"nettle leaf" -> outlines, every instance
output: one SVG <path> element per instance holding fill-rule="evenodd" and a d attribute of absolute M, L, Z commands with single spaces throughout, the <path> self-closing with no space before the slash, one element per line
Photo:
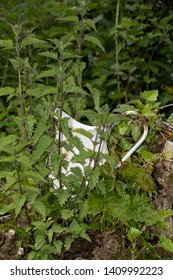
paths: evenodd
<path fill-rule="evenodd" d="M 41 89 L 41 90 L 37 96 L 36 95 L 36 99 L 39 99 L 44 96 L 52 94 L 56 94 L 57 92 L 57 87 L 49 86 L 46 87 Z"/>
<path fill-rule="evenodd" d="M 99 181 L 100 171 L 100 167 L 99 166 L 97 167 L 93 170 L 93 168 L 91 171 L 90 178 L 89 182 L 90 180 L 90 188 L 93 189 L 96 187 Z"/>
<path fill-rule="evenodd" d="M 132 136 L 134 141 L 137 141 L 138 140 L 141 133 L 141 129 L 139 125 L 135 124 L 132 126 Z"/>
<path fill-rule="evenodd" d="M 55 241 L 53 242 L 53 246 L 55 247 L 57 255 L 58 254 L 60 254 L 62 250 L 63 244 L 64 243 L 60 240 Z"/>
<path fill-rule="evenodd" d="M 147 151 L 143 150 L 145 151 L 141 151 L 140 153 L 143 159 L 148 163 L 155 161 L 158 157 L 157 155 L 152 153 L 153 152 Z"/>
<path fill-rule="evenodd" d="M 132 242 L 142 234 L 142 232 L 136 228 L 132 227 L 131 226 L 127 234 L 127 235 L 130 241 Z"/>
<path fill-rule="evenodd" d="M 143 91 L 145 92 L 141 93 L 141 97 L 147 101 L 151 101 L 152 102 L 157 101 L 158 95 L 158 90 L 152 90 L 150 91 Z"/>
<path fill-rule="evenodd" d="M 53 235 L 54 233 L 52 229 L 49 229 L 47 232 L 48 239 L 49 243 L 51 243 L 53 238 Z"/>
<path fill-rule="evenodd" d="M 86 95 L 87 95 L 89 94 L 85 91 L 84 91 L 82 87 L 75 85 L 74 77 L 73 79 L 69 79 L 65 81 L 64 86 L 64 91 L 68 93 L 80 93 Z"/>
<path fill-rule="evenodd" d="M 27 115 L 29 116 L 26 116 L 26 123 L 28 135 L 31 137 L 34 129 L 34 127 L 37 121 L 35 117 L 36 116 L 31 115 Z"/>
<path fill-rule="evenodd" d="M 40 158 L 51 144 L 52 144 L 53 139 L 49 136 L 47 135 L 43 135 L 39 140 L 36 146 L 36 150 L 33 152 L 32 159 L 34 162 L 40 159 Z"/>
<path fill-rule="evenodd" d="M 75 129 L 72 131 L 85 136 L 91 140 L 93 138 L 93 134 L 92 133 L 81 128 L 76 128 L 78 129 Z"/>
<path fill-rule="evenodd" d="M 55 69 L 48 69 L 50 70 L 45 70 L 40 73 L 36 76 L 36 79 L 44 78 L 51 77 L 55 77 L 56 76 L 56 72 Z"/>
<path fill-rule="evenodd" d="M 26 201 L 26 196 L 21 194 L 15 194 L 14 193 L 13 198 L 15 202 L 15 217 L 16 217 L 20 214 L 21 210 L 24 205 L 24 204 Z"/>
<path fill-rule="evenodd" d="M 29 37 L 23 39 L 21 43 L 21 47 L 25 47 L 29 45 L 41 44 L 46 43 L 44 40 L 41 40 L 37 38 L 32 35 L 31 36 L 27 36 Z"/>
<path fill-rule="evenodd" d="M 69 232 L 76 236 L 78 236 L 80 233 L 82 229 L 82 228 L 76 219 L 73 219 L 70 225 L 67 229 L 67 232 Z"/>
<path fill-rule="evenodd" d="M 101 94 L 99 90 L 95 88 L 93 88 L 93 86 L 91 84 L 87 83 L 86 85 L 89 90 L 91 93 L 93 97 L 95 106 L 95 108 L 98 112 L 100 105 L 100 98 Z"/>
<path fill-rule="evenodd" d="M 13 41 L 9 39 L 5 40 L 1 39 L 0 42 L 0 47 L 4 47 L 11 48 L 13 47 Z"/>
<path fill-rule="evenodd" d="M 86 19 L 85 22 L 87 26 L 91 28 L 95 31 L 97 31 L 96 28 L 95 22 L 91 19 Z"/>
<path fill-rule="evenodd" d="M 161 234 L 159 238 L 160 239 L 160 243 L 159 241 L 158 246 L 166 250 L 166 251 L 173 252 L 173 242 L 163 234 Z"/>
<path fill-rule="evenodd" d="M 45 239 L 45 235 L 41 234 L 37 234 L 35 237 L 35 246 L 37 251 L 41 249 L 46 242 Z"/>
<path fill-rule="evenodd" d="M 100 48 L 104 53 L 105 51 L 105 50 L 101 42 L 100 41 L 100 40 L 93 36 L 87 35 L 85 35 L 84 40 L 85 40 L 95 45 Z"/>
<path fill-rule="evenodd" d="M 37 125 L 36 130 L 35 128 L 33 139 L 33 143 L 36 144 L 40 138 L 44 133 L 45 132 L 49 129 L 48 125 L 45 124 L 41 122 L 40 121 Z"/>
<path fill-rule="evenodd" d="M 63 209 L 62 211 L 61 209 L 61 215 L 64 220 L 71 219 L 69 218 L 73 217 L 74 213 L 74 210 Z"/>
<path fill-rule="evenodd" d="M 6 135 L 8 136 L 0 137 L 0 144 L 1 142 L 0 148 L 1 150 L 1 147 L 4 147 L 9 145 L 13 143 L 14 143 L 17 138 L 16 135 Z"/>
<path fill-rule="evenodd" d="M 70 249 L 71 245 L 74 240 L 72 237 L 68 237 L 65 239 L 64 246 L 67 251 Z"/>
<path fill-rule="evenodd" d="M 6 206 L 3 207 L 0 211 L 0 215 L 3 215 L 9 212 L 14 209 L 15 209 L 15 203 L 11 203 L 13 204 L 10 204 Z"/>
<path fill-rule="evenodd" d="M 59 225 L 53 225 L 52 228 L 53 232 L 56 233 L 63 233 L 64 232 L 64 228 L 63 228 Z"/>
<path fill-rule="evenodd" d="M 20 175 L 23 176 L 25 178 L 30 179 L 30 178 L 32 179 L 37 183 L 41 181 L 42 182 L 46 182 L 46 181 L 42 175 L 38 172 L 33 170 L 24 170 L 22 174 Z"/>
<path fill-rule="evenodd" d="M 62 21 L 67 22 L 75 22 L 75 23 L 79 22 L 79 18 L 76 16 L 67 16 L 62 18 L 58 18 L 56 19 Z"/>
<path fill-rule="evenodd" d="M 43 202 L 39 201 L 40 200 L 35 200 L 32 204 L 32 206 L 36 211 L 37 212 L 44 218 L 46 217 L 46 207 Z"/>
<path fill-rule="evenodd" d="M 43 56 L 57 60 L 58 56 L 57 57 L 57 53 L 52 52 L 48 51 L 44 52 L 39 53 L 39 55 Z"/>
<path fill-rule="evenodd" d="M 96 215 L 102 212 L 104 207 L 103 204 L 104 206 L 103 196 L 96 194 L 92 193 L 92 194 L 90 193 L 87 200 L 86 205 L 86 206 L 88 210 L 88 214 L 91 214 L 95 216 Z"/>
<path fill-rule="evenodd" d="M 7 95 L 14 96 L 15 91 L 16 90 L 10 87 L 2 87 L 4 88 L 0 88 L 0 96 L 6 96 Z"/>
<path fill-rule="evenodd" d="M 61 206 L 63 206 L 70 196 L 71 195 L 69 191 L 66 189 L 58 189 L 56 192 L 58 199 L 59 202 Z"/>

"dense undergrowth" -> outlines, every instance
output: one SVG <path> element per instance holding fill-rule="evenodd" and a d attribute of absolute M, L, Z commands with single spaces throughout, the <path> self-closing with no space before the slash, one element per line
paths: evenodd
<path fill-rule="evenodd" d="M 153 177 L 154 164 L 162 160 L 161 153 L 153 148 L 159 144 L 158 136 L 162 129 L 162 124 L 168 116 L 163 114 L 163 106 L 172 99 L 171 77 L 172 73 L 172 15 L 162 1 L 97 1 L 32 1 L 26 2 L 2 1 L 0 18 L 1 48 L 0 76 L 1 80 L 0 123 L 1 130 L 0 135 L 1 166 L 0 171 L 1 189 L 0 198 L 1 216 L 9 212 L 12 218 L 7 223 L 0 225 L 2 231 L 13 227 L 17 233 L 18 241 L 17 245 L 27 248 L 24 258 L 33 259 L 51 259 L 61 257 L 64 251 L 69 250 L 74 240 L 79 237 L 90 240 L 89 231 L 103 232 L 118 231 L 123 238 L 119 257 L 132 258 L 158 259 L 164 257 L 156 250 L 160 247 L 173 253 L 173 244 L 161 229 L 168 230 L 166 220 L 173 214 L 171 210 L 157 209 L 152 198 L 157 195 L 158 187 Z M 100 138 L 107 141 L 109 148 L 109 156 L 91 151 L 86 152 L 81 142 L 69 130 L 66 119 L 61 118 L 62 109 L 72 117 L 84 123 L 97 126 Z M 142 133 L 142 123 L 137 119 L 121 115 L 128 110 L 137 111 L 145 118 L 149 126 L 149 133 L 145 142 L 137 151 L 120 169 L 116 168 L 117 163 L 139 138 Z M 73 162 L 84 164 L 87 158 L 93 159 L 95 167 L 87 166 L 82 173 L 80 167 L 74 167 L 70 176 L 63 175 L 62 168 L 67 168 L 68 163 L 62 150 L 71 151 L 75 145 L 80 150 L 79 155 L 73 157 Z M 64 142 L 55 140 L 56 128 L 64 133 L 68 141 Z M 60 183 L 60 188 L 55 190 L 49 176 L 52 171 Z M 113 129 L 102 132 L 102 128 L 108 124 Z M 54 117 L 57 106 L 59 110 L 58 122 Z M 105 158 L 105 165 L 98 164 L 100 158 Z M 25 219 L 25 226 L 21 226 L 21 219 Z M 90 138 L 91 134 L 79 131 Z"/>

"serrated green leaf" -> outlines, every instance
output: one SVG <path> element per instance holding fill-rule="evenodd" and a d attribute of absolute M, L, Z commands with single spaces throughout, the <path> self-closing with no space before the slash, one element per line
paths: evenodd
<path fill-rule="evenodd" d="M 61 233 L 65 230 L 59 225 L 54 225 L 53 227 L 52 225 L 52 229 L 54 233 Z"/>
<path fill-rule="evenodd" d="M 86 19 L 85 21 L 86 25 L 90 27 L 95 31 L 98 31 L 96 29 L 95 22 L 91 19 Z"/>
<path fill-rule="evenodd" d="M 15 162 L 16 158 L 15 156 L 3 156 L 5 157 L 1 157 L 0 160 L 1 164 L 3 162 L 11 162 L 11 163 Z"/>
<path fill-rule="evenodd" d="M 72 237 L 68 237 L 65 239 L 64 246 L 67 251 L 70 249 L 71 245 L 74 240 Z"/>
<path fill-rule="evenodd" d="M 63 242 L 60 240 L 56 240 L 58 241 L 53 242 L 53 244 L 56 249 L 56 253 L 59 254 L 60 254 L 62 250 Z"/>
<path fill-rule="evenodd" d="M 57 53 L 46 51 L 47 52 L 42 52 L 38 54 L 42 56 L 43 56 L 57 60 L 58 56 L 57 58 Z"/>
<path fill-rule="evenodd" d="M 33 152 L 32 159 L 34 162 L 40 159 L 40 158 L 44 153 L 49 146 L 50 146 L 53 141 L 53 140 L 50 136 L 46 135 L 43 135 L 39 140 L 36 147 L 36 150 Z"/>
<path fill-rule="evenodd" d="M 37 251 L 41 249 L 45 243 L 46 241 L 45 240 L 45 236 L 41 234 L 36 234 L 35 239 L 35 246 Z"/>
<path fill-rule="evenodd" d="M 67 231 L 76 236 L 78 236 L 80 233 L 82 229 L 77 220 L 75 219 L 73 219 L 68 229 L 67 230 Z"/>
<path fill-rule="evenodd" d="M 94 87 L 90 84 L 88 82 L 86 85 L 92 95 L 92 98 L 93 96 L 96 111 L 98 111 L 100 106 L 100 98 L 101 94 L 99 90 L 95 88 L 92 88 Z"/>
<path fill-rule="evenodd" d="M 47 232 L 48 239 L 49 243 L 51 243 L 53 238 L 53 235 L 54 233 L 52 229 L 49 229 Z"/>
<path fill-rule="evenodd" d="M 44 219 L 46 216 L 46 207 L 43 202 L 39 201 L 40 200 L 35 200 L 32 205 L 32 206 L 36 212 L 38 212 Z"/>
<path fill-rule="evenodd" d="M 57 193 L 58 200 L 61 206 L 63 206 L 70 196 L 71 195 L 69 191 L 66 189 L 59 189 L 55 192 Z"/>
<path fill-rule="evenodd" d="M 61 215 L 64 220 L 70 219 L 74 214 L 73 212 L 75 211 L 72 210 L 64 209 L 62 210 L 61 211 Z"/>
<path fill-rule="evenodd" d="M 13 196 L 15 203 L 15 217 L 16 217 L 20 214 L 21 210 L 24 205 L 24 204 L 26 201 L 26 196 L 24 195 L 18 194 L 17 194 L 13 195 Z"/>
<path fill-rule="evenodd" d="M 78 129 L 75 129 L 72 131 L 82 135 L 86 136 L 87 138 L 91 140 L 93 138 L 93 134 L 92 133 L 81 128 L 76 128 Z"/>
<path fill-rule="evenodd" d="M 0 210 L 0 215 L 3 215 L 9 212 L 14 209 L 15 209 L 15 203 L 12 203 L 12 204 L 5 206 Z"/>
<path fill-rule="evenodd" d="M 68 22 L 75 22 L 75 23 L 79 22 L 79 20 L 77 16 L 68 16 L 61 18 L 57 18 L 57 20 Z"/>
<path fill-rule="evenodd" d="M 150 91 L 143 91 L 145 92 L 141 93 L 141 97 L 147 101 L 151 101 L 152 102 L 157 101 L 158 95 L 158 90 L 152 90 Z"/>
<path fill-rule="evenodd" d="M 100 41 L 100 40 L 93 36 L 87 35 L 85 35 L 84 40 L 85 40 L 95 45 L 100 48 L 104 53 L 105 51 L 105 50 L 101 42 Z"/>
<path fill-rule="evenodd" d="M 4 88 L 0 88 L 0 96 L 10 95 L 10 96 L 14 95 L 15 91 L 15 89 L 8 87 L 2 87 Z"/>
<path fill-rule="evenodd" d="M 5 40 L 1 39 L 0 42 L 0 47 L 5 47 L 9 48 L 13 47 L 13 41 L 9 39 Z"/>
<path fill-rule="evenodd" d="M 55 77 L 56 73 L 55 69 L 51 69 L 43 71 L 37 75 L 36 79 L 44 78 L 51 77 Z"/>
<path fill-rule="evenodd" d="M 36 130 L 35 128 L 33 139 L 33 143 L 36 144 L 40 138 L 44 133 L 45 132 L 48 130 L 48 126 L 45 124 L 41 122 L 40 121 L 37 125 Z"/>
<path fill-rule="evenodd" d="M 173 254 L 173 242 L 163 234 L 161 234 L 159 240 L 160 238 L 160 243 L 159 241 L 158 246 L 166 250 L 167 251 L 172 252 Z"/>
<path fill-rule="evenodd" d="M 138 140 L 141 133 L 141 129 L 139 125 L 135 125 L 135 123 L 132 127 L 132 136 L 134 141 L 137 141 Z"/>
<path fill-rule="evenodd" d="M 32 34 L 31 36 L 27 36 L 29 37 L 23 39 L 21 43 L 21 47 L 25 47 L 29 45 L 32 45 L 38 44 L 42 43 L 40 44 L 46 43 L 46 42 L 35 37 L 34 38 Z"/>

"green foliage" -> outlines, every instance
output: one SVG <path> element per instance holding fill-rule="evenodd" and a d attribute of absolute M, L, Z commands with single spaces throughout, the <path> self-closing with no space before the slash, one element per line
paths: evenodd
<path fill-rule="evenodd" d="M 168 102 L 172 97 L 171 75 L 172 71 L 172 15 L 160 0 L 155 6 L 150 2 L 131 5 L 131 1 L 74 1 L 32 1 L 34 5 L 6 0 L 2 2 L 2 21 L 0 27 L 2 38 L 0 42 L 1 53 L 0 72 L 1 88 L 0 117 L 1 123 L 0 144 L 0 184 L 1 188 L 0 201 L 0 216 L 10 212 L 12 219 L 11 223 L 18 233 L 19 242 L 26 242 L 29 248 L 28 259 L 58 259 L 65 251 L 69 250 L 74 240 L 79 237 L 89 240 L 88 229 L 106 231 L 119 229 L 134 249 L 143 246 L 146 253 L 154 248 L 151 242 L 153 235 L 160 238 L 157 245 L 172 253 L 172 243 L 167 237 L 158 233 L 153 233 L 152 228 L 166 228 L 166 219 L 172 215 L 172 211 L 157 210 L 151 198 L 158 191 L 153 176 L 153 164 L 160 160 L 160 154 L 153 153 L 152 146 L 157 144 L 157 133 L 161 128 L 161 124 L 164 118 L 159 112 L 160 107 Z M 103 155 L 99 152 L 87 151 L 78 137 L 73 135 L 67 124 L 67 119 L 61 119 L 62 109 L 79 121 L 98 127 L 97 133 L 101 140 L 106 140 L 109 147 L 109 155 Z M 116 164 L 141 136 L 143 130 L 139 120 L 120 114 L 128 110 L 139 111 L 149 124 L 149 134 L 146 141 L 130 159 L 117 171 Z M 74 152 L 74 147 L 80 152 L 72 156 L 71 163 L 76 164 L 66 176 L 62 172 L 68 168 L 67 152 Z M 51 172 L 60 183 L 60 188 L 55 190 L 49 176 Z M 26 228 L 19 228 L 17 221 L 25 215 L 28 224 Z M 92 133 L 78 129 L 72 132 L 92 139 Z M 62 142 L 56 138 L 56 130 L 63 132 L 68 140 Z M 99 160 L 105 158 L 105 165 L 99 165 Z M 84 167 L 85 161 L 89 161 L 89 166 Z M 127 253 L 131 254 L 131 246 Z M 58 112 L 53 113 L 58 106 Z M 58 118 L 55 122 L 54 115 Z"/>

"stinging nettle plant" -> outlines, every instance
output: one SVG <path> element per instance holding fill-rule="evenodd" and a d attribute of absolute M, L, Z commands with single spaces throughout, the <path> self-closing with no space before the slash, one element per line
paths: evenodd
<path fill-rule="evenodd" d="M 147 144 L 152 138 L 158 116 L 155 112 L 161 104 L 157 102 L 158 91 L 144 91 L 139 100 L 120 106 L 112 113 L 107 105 L 103 106 L 102 93 L 96 86 L 96 81 L 89 81 L 84 84 L 84 77 L 88 69 L 89 59 L 86 63 L 86 53 L 91 48 L 93 52 L 104 51 L 102 44 L 93 34 L 96 30 L 95 21 L 88 18 L 88 4 L 84 1 L 78 1 L 70 16 L 67 9 L 64 18 L 58 18 L 58 22 L 63 22 L 63 29 L 70 23 L 74 27 L 66 35 L 61 34 L 55 38 L 41 39 L 34 34 L 34 29 L 26 32 L 20 25 L 11 25 L 14 39 L 0 40 L 0 46 L 5 48 L 1 51 L 9 53 L 10 61 L 14 69 L 13 76 L 15 80 L 13 86 L 3 86 L 0 90 L 0 96 L 5 97 L 8 103 L 7 114 L 1 139 L 1 167 L 0 176 L 2 187 L 2 207 L 0 214 L 11 213 L 12 225 L 18 234 L 18 245 L 21 246 L 22 239 L 28 244 L 29 250 L 28 259 L 53 259 L 63 255 L 64 251 L 69 250 L 75 238 L 80 237 L 90 240 L 88 230 L 95 229 L 103 232 L 120 229 L 130 242 L 127 252 L 133 258 L 138 258 L 138 246 L 142 245 L 146 251 L 154 254 L 154 248 L 149 239 L 151 227 L 165 227 L 165 219 L 172 215 L 172 211 L 157 211 L 150 199 L 151 194 L 157 190 L 152 177 L 151 163 L 159 159 L 152 152 L 147 150 Z M 97 133 L 102 141 L 107 141 L 110 153 L 105 155 L 92 151 L 86 151 L 82 142 L 73 134 L 68 125 L 69 118 L 63 118 L 63 109 L 75 119 L 85 124 L 98 127 Z M 143 145 L 136 156 L 125 164 L 119 171 L 115 166 L 133 145 L 132 140 L 138 141 L 142 130 L 139 120 L 129 118 L 121 113 L 128 110 L 139 112 L 148 119 L 150 130 L 147 142 Z M 91 158 L 94 166 L 85 166 L 82 172 L 78 165 L 71 168 L 71 172 L 68 177 L 62 171 L 67 169 L 69 164 L 64 151 L 73 153 L 74 146 L 78 149 L 79 154 L 73 156 L 73 163 L 84 166 L 86 159 Z M 59 180 L 60 188 L 55 190 L 49 176 L 52 171 L 55 177 Z M 114 125 L 111 133 L 103 129 L 107 124 Z M 162 236 L 160 241 L 163 248 L 169 241 Z M 57 130 L 65 135 L 67 141 L 61 141 L 60 132 L 56 138 Z M 20 227 L 21 218 L 26 220 L 27 227 Z M 105 159 L 104 165 L 99 165 L 99 158 Z M 88 137 L 92 137 L 85 131 L 79 131 Z M 58 113 L 54 112 L 59 107 Z M 121 8 L 117 6 L 117 10 Z"/>

